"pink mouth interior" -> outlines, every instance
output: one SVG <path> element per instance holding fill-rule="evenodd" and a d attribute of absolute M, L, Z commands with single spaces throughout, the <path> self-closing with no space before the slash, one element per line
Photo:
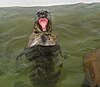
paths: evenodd
<path fill-rule="evenodd" d="M 48 19 L 46 18 L 40 18 L 38 22 L 42 28 L 43 31 L 46 31 L 47 26 L 48 22 Z"/>

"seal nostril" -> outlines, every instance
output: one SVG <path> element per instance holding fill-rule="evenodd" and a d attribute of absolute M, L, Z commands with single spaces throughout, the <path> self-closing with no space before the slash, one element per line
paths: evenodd
<path fill-rule="evenodd" d="M 41 16 L 45 17 L 45 14 L 44 14 Z"/>
<path fill-rule="evenodd" d="M 41 15 L 40 13 L 39 17 L 43 17 L 42 13 Z"/>

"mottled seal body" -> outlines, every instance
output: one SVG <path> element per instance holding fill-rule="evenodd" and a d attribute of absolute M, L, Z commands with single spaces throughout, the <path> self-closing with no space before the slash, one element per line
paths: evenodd
<path fill-rule="evenodd" d="M 22 52 L 17 58 L 17 59 L 23 55 L 25 55 L 27 59 L 31 64 L 30 76 L 32 81 L 57 81 L 57 80 L 59 77 L 61 72 L 62 64 L 62 63 L 59 58 L 59 54 L 61 54 L 61 48 L 58 42 L 57 41 L 56 35 L 53 33 L 52 28 L 52 24 L 51 19 L 50 12 L 44 10 L 40 10 L 42 11 L 37 12 L 34 25 L 34 29 L 31 35 L 30 36 L 28 43 L 24 50 Z"/>

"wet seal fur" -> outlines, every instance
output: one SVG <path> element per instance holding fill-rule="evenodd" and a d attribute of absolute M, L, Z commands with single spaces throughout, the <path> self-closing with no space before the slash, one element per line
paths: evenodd
<path fill-rule="evenodd" d="M 53 34 L 52 29 L 52 25 L 51 20 L 50 13 L 44 10 L 40 10 L 42 11 L 37 12 L 35 20 L 34 28 L 33 32 L 30 37 L 29 40 L 28 44 L 27 45 L 23 51 L 18 55 L 16 59 L 18 60 L 21 56 L 25 55 L 27 59 L 30 63 L 32 63 L 30 67 L 31 67 L 30 73 L 30 77 L 32 81 L 37 82 L 38 85 L 38 82 L 43 84 L 48 83 L 46 84 L 53 82 L 55 83 L 58 79 L 61 73 L 61 69 L 63 64 L 60 60 L 59 62 L 59 55 L 63 57 L 61 53 L 61 48 L 56 39 L 56 36 Z M 45 32 L 41 30 L 41 28 L 38 23 L 39 18 L 40 16 L 38 15 L 42 14 L 44 18 L 45 17 L 48 18 L 49 22 L 47 26 L 47 28 Z M 34 41 L 39 41 L 33 45 L 30 45 L 34 43 Z"/>

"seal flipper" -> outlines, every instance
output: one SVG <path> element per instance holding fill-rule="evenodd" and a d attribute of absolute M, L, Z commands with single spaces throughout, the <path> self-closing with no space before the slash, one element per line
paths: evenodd
<path fill-rule="evenodd" d="M 39 56 L 40 56 L 40 54 L 44 54 L 42 52 L 43 48 L 47 49 L 47 51 L 49 47 L 49 51 L 50 49 L 52 53 L 54 53 L 59 52 L 60 56 L 65 59 L 67 58 L 62 54 L 62 52 L 61 48 L 59 44 L 57 44 L 53 46 L 45 46 L 37 45 L 30 47 L 25 47 L 21 53 L 16 57 L 16 61 L 17 60 L 24 55 L 25 55 L 28 60 L 31 60 L 32 58 L 32 60 Z M 53 49 L 52 50 L 52 48 L 53 48 Z M 41 51 L 40 52 L 40 50 L 41 50 Z M 41 56 L 42 56 L 43 55 L 41 55 Z"/>
<path fill-rule="evenodd" d="M 28 60 L 30 60 L 32 58 L 33 59 L 36 54 L 37 56 L 38 52 L 36 50 L 39 48 L 36 44 L 35 46 L 29 47 L 25 47 L 22 51 L 16 58 L 16 60 L 17 60 L 24 55 L 25 55 Z"/>
<path fill-rule="evenodd" d="M 25 48 L 20 54 L 18 54 L 17 58 L 16 56 L 16 61 L 25 54 Z"/>
<path fill-rule="evenodd" d="M 16 58 L 17 61 L 19 58 L 19 57 L 23 57 L 22 56 L 27 54 L 29 52 L 27 48 L 25 47 L 21 53 L 20 52 Z"/>

